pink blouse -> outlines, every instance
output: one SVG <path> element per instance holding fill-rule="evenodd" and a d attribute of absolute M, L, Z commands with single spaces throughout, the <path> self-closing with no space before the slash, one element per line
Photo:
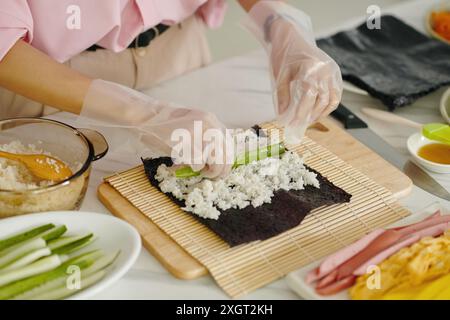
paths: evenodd
<path fill-rule="evenodd" d="M 177 23 L 195 13 L 199 15 L 209 27 L 218 27 L 222 22 L 226 6 L 225 0 L 0 0 L 0 61 L 18 39 L 22 38 L 35 47 L 60 62 L 64 62 L 94 44 L 98 45 L 117 52 L 126 48 L 138 34 L 160 23 L 171 24 Z"/>

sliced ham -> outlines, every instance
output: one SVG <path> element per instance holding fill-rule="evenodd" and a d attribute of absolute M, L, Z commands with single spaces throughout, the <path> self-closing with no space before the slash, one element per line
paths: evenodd
<path fill-rule="evenodd" d="M 403 234 L 404 235 L 411 234 L 417 231 L 431 227 L 442 223 L 446 223 L 450 222 L 450 215 L 445 215 L 443 216 L 438 216 L 431 219 L 427 219 L 421 222 L 412 225 L 397 229 L 393 229 Z"/>
<path fill-rule="evenodd" d="M 359 276 L 365 274 L 369 266 L 377 265 L 386 259 L 400 250 L 417 242 L 421 239 L 425 237 L 436 237 L 442 235 L 446 230 L 450 229 L 450 222 L 442 223 L 438 225 L 429 227 L 425 229 L 420 230 L 412 234 L 407 236 L 399 242 L 391 247 L 381 252 L 366 262 L 354 271 L 353 274 Z"/>
<path fill-rule="evenodd" d="M 440 210 L 437 210 L 436 212 L 420 221 L 416 223 L 399 227 L 393 228 L 392 229 L 396 230 L 400 230 L 411 226 L 416 225 L 423 222 L 435 219 L 441 217 L 441 213 Z"/>
<path fill-rule="evenodd" d="M 414 243 L 426 236 L 438 236 L 450 228 L 450 215 L 441 216 L 440 212 L 436 212 L 422 221 L 408 226 L 400 227 L 386 230 L 378 229 L 374 231 L 347 247 L 331 255 L 323 261 L 320 266 L 308 273 L 306 277 L 306 282 L 311 283 L 317 281 L 316 290 L 318 293 L 323 292 L 331 292 L 350 283 L 350 279 L 365 273 L 368 266 L 378 264 L 401 249 Z"/>
<path fill-rule="evenodd" d="M 375 255 L 379 253 L 388 248 L 399 241 L 404 235 L 400 231 L 394 230 L 387 230 L 375 239 L 365 248 L 354 256 L 342 264 L 338 267 L 337 280 L 340 280 L 349 276 L 360 266 L 371 258 Z"/>
<path fill-rule="evenodd" d="M 336 281 L 338 272 L 338 270 L 336 269 L 334 270 L 324 277 L 317 282 L 316 289 L 320 289 L 325 287 Z"/>
<path fill-rule="evenodd" d="M 346 261 L 369 245 L 372 241 L 385 231 L 384 229 L 377 229 L 368 234 L 362 238 L 358 240 L 352 244 L 344 248 L 329 256 L 322 262 L 320 266 L 308 273 L 306 277 L 306 282 L 310 284 L 322 278 L 328 274 L 337 267 Z"/>
<path fill-rule="evenodd" d="M 321 288 L 317 289 L 316 290 L 317 293 L 323 296 L 327 296 L 336 294 L 343 290 L 349 288 L 355 284 L 356 278 L 355 276 L 350 276 L 348 277 L 333 283 Z"/>
<path fill-rule="evenodd" d="M 333 270 L 363 250 L 376 238 L 386 231 L 385 229 L 377 229 L 350 245 L 327 257 L 317 268 L 310 271 L 307 275 L 305 281 L 310 284 L 326 276 Z M 422 221 L 411 225 L 392 229 L 391 230 L 401 231 L 404 234 L 406 234 L 416 227 L 417 230 L 439 222 L 441 218 L 444 221 L 450 221 L 450 215 L 442 216 L 439 210 Z"/>
<path fill-rule="evenodd" d="M 412 236 L 420 231 L 442 224 L 446 224 L 450 222 L 450 215 L 443 216 L 439 215 L 415 224 L 401 228 L 387 230 L 374 240 L 365 248 L 360 252 L 345 262 L 336 269 L 338 269 L 337 280 L 342 279 L 352 274 L 355 270 L 373 257 L 390 248 L 410 236 Z"/>

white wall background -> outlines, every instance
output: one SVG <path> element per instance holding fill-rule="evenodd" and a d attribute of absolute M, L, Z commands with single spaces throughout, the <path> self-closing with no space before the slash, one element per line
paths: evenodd
<path fill-rule="evenodd" d="M 288 0 L 289 3 L 306 12 L 312 17 L 314 29 L 319 30 L 326 28 L 330 25 L 337 24 L 353 17 L 364 16 L 369 5 L 377 5 L 381 8 L 408 0 Z M 224 24 L 220 29 L 208 31 L 208 36 L 214 61 L 241 54 L 252 50 L 258 48 L 258 43 L 244 30 L 239 26 L 239 22 L 245 14 L 239 5 L 236 0 L 227 0 L 228 4 L 228 10 Z"/>

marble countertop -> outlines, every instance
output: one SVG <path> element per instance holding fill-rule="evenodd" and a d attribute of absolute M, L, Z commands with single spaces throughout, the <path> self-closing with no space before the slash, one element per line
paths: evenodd
<path fill-rule="evenodd" d="M 215 112 L 226 125 L 234 127 L 248 127 L 274 118 L 273 105 L 267 68 L 267 59 L 261 50 L 212 65 L 156 87 L 146 93 L 155 97 Z M 136 263 L 124 277 L 111 287 L 93 298 L 100 299 L 226 299 L 227 297 L 208 275 L 198 280 L 188 281 L 178 280 L 170 275 L 144 248 Z M 88 191 L 81 210 L 109 214 L 96 197 L 96 189 L 104 177 L 138 164 L 140 160 L 137 154 L 123 151 L 111 152 L 103 159 L 94 164 Z M 401 152 L 406 153 L 406 139 L 412 133 L 410 129 L 388 125 L 366 117 L 359 112 L 362 107 L 385 109 L 378 101 L 367 96 L 345 92 L 343 103 L 367 122 L 372 130 Z M 406 118 L 425 123 L 434 121 L 443 122 L 438 110 L 441 90 L 422 99 L 413 105 L 400 109 L 395 113 Z M 429 6 L 438 1 L 426 0 L 415 0 L 396 6 L 382 13 L 394 13 L 419 29 L 423 30 L 423 16 Z M 283 280 L 279 280 L 246 296 L 245 299 L 298 299 Z M 411 195 L 401 200 L 402 204 L 409 208 L 412 212 L 417 212 L 429 204 L 438 202 L 449 208 L 450 204 L 431 195 L 418 188 L 414 187 Z M 83 123 L 78 122 L 72 114 L 60 113 L 50 117 L 82 128 Z M 326 35 L 346 27 L 355 26 L 362 19 L 356 19 L 343 26 L 338 26 L 325 30 L 319 30 L 318 36 Z M 450 191 L 450 175 L 433 175 L 446 189 Z"/>

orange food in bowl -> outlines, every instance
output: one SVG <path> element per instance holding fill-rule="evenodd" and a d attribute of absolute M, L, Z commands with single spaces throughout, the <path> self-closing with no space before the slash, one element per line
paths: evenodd
<path fill-rule="evenodd" d="M 432 19 L 432 26 L 434 31 L 445 39 L 450 41 L 450 11 L 441 11 L 439 12 L 433 12 L 431 17 Z"/>
<path fill-rule="evenodd" d="M 443 144 L 437 143 L 431 143 L 433 144 L 429 144 L 425 145 L 419 149 L 418 154 L 421 157 L 427 160 L 431 161 L 435 163 L 450 165 L 450 145 Z"/>

